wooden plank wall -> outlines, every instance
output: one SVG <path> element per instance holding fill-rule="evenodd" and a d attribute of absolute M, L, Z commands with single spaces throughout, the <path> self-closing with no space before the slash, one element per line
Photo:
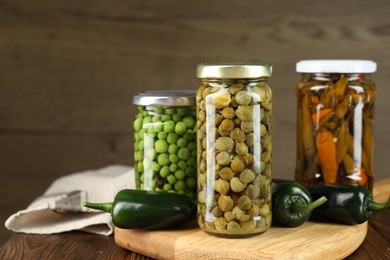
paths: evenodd
<path fill-rule="evenodd" d="M 112 164 L 131 165 L 133 161 L 131 120 L 135 113 L 131 97 L 141 90 L 172 89 L 197 89 L 199 82 L 195 75 L 195 66 L 201 62 L 240 61 L 264 61 L 274 65 L 274 73 L 270 83 L 274 93 L 273 172 L 276 177 L 293 178 L 295 159 L 295 84 L 300 77 L 295 72 L 295 63 L 302 59 L 333 58 L 373 59 L 378 63 L 378 72 L 373 76 L 378 86 L 375 125 L 375 173 L 378 179 L 388 177 L 389 162 L 390 98 L 390 1 L 339 0 L 321 1 L 298 0 L 294 1 L 271 1 L 259 0 L 237 1 L 180 1 L 176 0 L 120 1 L 21 1 L 1 0 L 0 5 L 0 182 L 2 187 L 0 191 L 0 222 L 4 222 L 7 216 L 25 207 L 45 190 L 52 181 L 62 175 Z M 0 245 L 11 233 L 0 227 Z"/>

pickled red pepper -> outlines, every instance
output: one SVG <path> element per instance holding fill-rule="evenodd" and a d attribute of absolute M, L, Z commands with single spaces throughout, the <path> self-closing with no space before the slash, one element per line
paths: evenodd
<path fill-rule="evenodd" d="M 317 133 L 316 143 L 323 174 L 323 176 L 325 183 L 335 183 L 337 179 L 337 171 L 336 152 L 336 147 L 333 141 L 333 135 L 328 130 L 322 129 Z"/>

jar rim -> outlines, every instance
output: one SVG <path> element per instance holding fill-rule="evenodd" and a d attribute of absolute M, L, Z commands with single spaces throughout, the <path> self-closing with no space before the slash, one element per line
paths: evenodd
<path fill-rule="evenodd" d="M 133 96 L 133 104 L 137 105 L 148 106 L 152 105 L 171 106 L 196 106 L 196 91 L 188 90 L 165 90 L 167 91 L 161 90 L 163 91 L 147 91 L 141 92 Z"/>
<path fill-rule="evenodd" d="M 354 60 L 342 59 L 338 60 L 324 59 L 317 60 L 302 60 L 296 63 L 296 71 L 302 73 L 372 73 L 376 71 L 378 65 L 374 61 L 370 60 Z"/>
<path fill-rule="evenodd" d="M 215 64 L 202 63 L 197 66 L 197 77 L 200 78 L 231 79 L 248 79 L 255 78 L 270 77 L 272 74 L 272 67 L 270 64 L 262 63 L 247 63 L 234 62 L 230 63 L 213 63 Z"/>

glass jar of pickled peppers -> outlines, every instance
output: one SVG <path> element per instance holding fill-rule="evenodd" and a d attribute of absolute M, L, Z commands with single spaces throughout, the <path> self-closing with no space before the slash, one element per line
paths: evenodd
<path fill-rule="evenodd" d="M 200 64 L 197 68 L 197 77 L 201 79 L 202 84 L 198 89 L 196 96 L 197 111 L 198 193 L 198 208 L 197 221 L 202 230 L 219 236 L 232 237 L 241 237 L 260 233 L 268 230 L 271 224 L 271 164 L 272 142 L 271 138 L 272 96 L 270 88 L 267 82 L 271 74 L 271 66 L 264 64 Z"/>
<path fill-rule="evenodd" d="M 296 63 L 296 71 L 301 74 L 301 79 L 296 86 L 297 104 L 297 151 L 295 179 L 306 186 L 321 183 L 356 184 L 364 186 L 372 191 L 374 178 L 373 173 L 373 121 L 375 90 L 375 85 L 371 77 L 372 73 L 376 71 L 376 63 L 368 60 L 304 60 Z"/>
<path fill-rule="evenodd" d="M 136 189 L 145 190 L 163 191 L 187 195 L 192 198 L 196 198 L 196 158 L 197 154 L 196 145 L 196 126 L 195 91 L 148 91 L 137 94 L 133 98 L 133 102 L 138 108 L 138 112 L 133 122 L 135 144 L 134 149 L 134 165 Z"/>

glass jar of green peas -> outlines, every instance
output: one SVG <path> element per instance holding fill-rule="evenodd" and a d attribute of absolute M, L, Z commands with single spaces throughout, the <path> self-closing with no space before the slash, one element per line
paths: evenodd
<path fill-rule="evenodd" d="M 135 179 L 136 189 L 145 190 L 163 191 L 187 195 L 192 198 L 196 197 L 196 160 L 197 155 L 196 140 L 196 114 L 195 91 L 147 91 L 138 94 L 133 97 L 133 103 L 138 107 L 138 112 L 133 122 L 135 144 L 134 149 L 134 159 Z"/>

